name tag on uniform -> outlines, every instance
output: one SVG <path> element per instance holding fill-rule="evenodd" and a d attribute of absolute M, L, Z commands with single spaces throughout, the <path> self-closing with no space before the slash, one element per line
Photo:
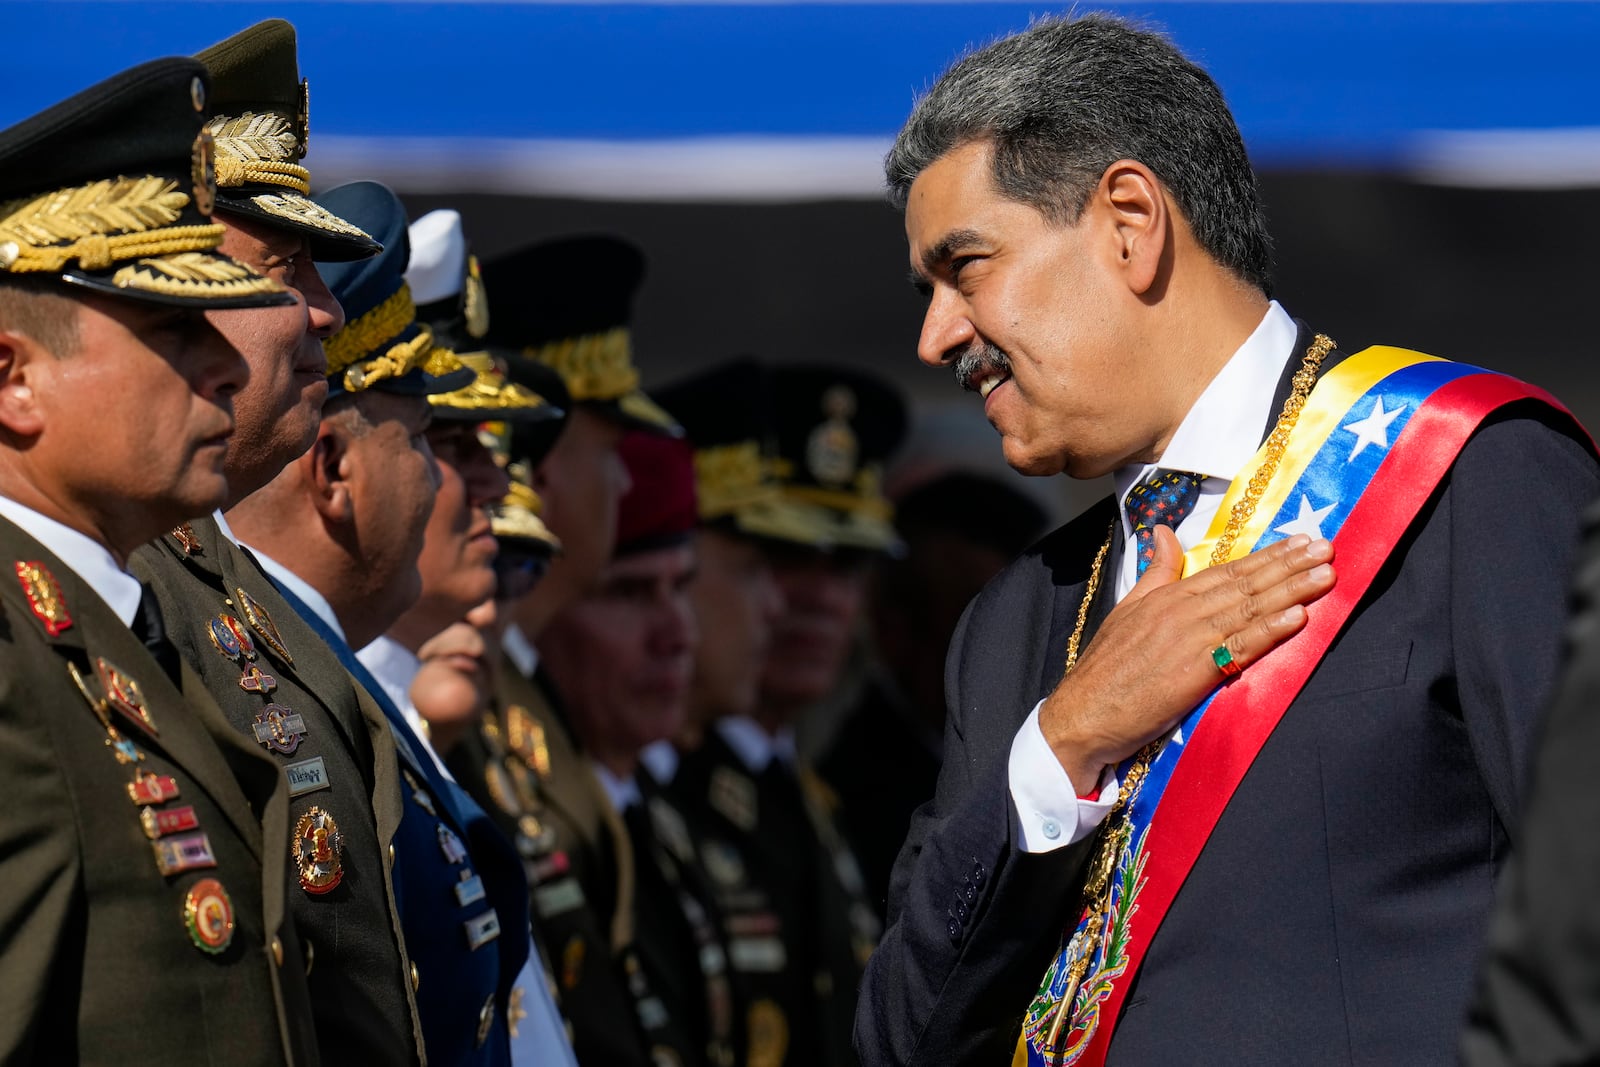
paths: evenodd
<path fill-rule="evenodd" d="M 464 870 L 461 874 L 461 881 L 453 888 L 460 906 L 464 907 L 484 899 L 485 891 L 481 877 Z"/>
<path fill-rule="evenodd" d="M 309 792 L 331 788 L 331 783 L 327 774 L 322 756 L 288 765 L 284 768 L 291 796 L 298 796 Z"/>
<path fill-rule="evenodd" d="M 744 937 L 731 939 L 729 946 L 729 955 L 735 971 L 765 973 L 782 971 L 787 963 L 785 947 L 780 939 L 769 937 Z"/>
<path fill-rule="evenodd" d="M 466 921 L 463 925 L 470 948 L 474 951 L 499 937 L 501 931 L 497 913 L 492 909 L 481 915 Z"/>
<path fill-rule="evenodd" d="M 567 878 L 551 884 L 538 886 L 534 891 L 535 905 L 541 917 L 550 918 L 582 906 L 584 902 L 584 895 L 580 886 L 575 878 Z"/>

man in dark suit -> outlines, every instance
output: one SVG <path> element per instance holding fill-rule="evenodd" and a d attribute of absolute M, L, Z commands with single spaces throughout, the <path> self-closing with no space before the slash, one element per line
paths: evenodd
<path fill-rule="evenodd" d="M 867 1063 L 1450 1062 L 1498 866 L 1512 846 L 1534 718 L 1552 686 L 1566 585 L 1581 509 L 1600 485 L 1592 453 L 1568 415 L 1518 382 L 1389 348 L 1344 355 L 1269 302 L 1269 245 L 1244 147 L 1215 83 L 1160 37 L 1094 16 L 1046 21 L 963 59 L 919 103 L 886 162 L 893 195 L 905 208 L 911 265 L 930 296 L 919 355 L 982 396 L 1010 464 L 1028 474 L 1114 475 L 1119 494 L 1046 538 L 1000 575 L 969 608 L 949 653 L 946 757 L 935 799 L 917 815 L 891 884 L 890 928 L 867 974 L 856 1030 Z"/>
<path fill-rule="evenodd" d="M 295 302 L 279 284 L 217 251 L 223 232 L 212 221 L 207 71 L 194 60 L 167 59 L 136 67 L 0 133 L 0 543 L 10 577 L 0 590 L 0 766 L 8 797 L 0 818 L 0 1060 L 10 1063 L 106 1064 L 171 1059 L 215 1065 L 317 1063 L 303 955 L 287 910 L 286 787 L 273 761 L 237 734 L 167 643 L 155 601 L 125 566 L 129 552 L 183 518 L 218 506 L 230 493 L 225 461 L 234 400 L 249 369 L 211 319 Z"/>

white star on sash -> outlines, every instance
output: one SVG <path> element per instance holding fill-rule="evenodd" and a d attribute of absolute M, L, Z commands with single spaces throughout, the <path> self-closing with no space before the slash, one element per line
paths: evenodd
<path fill-rule="evenodd" d="M 1370 444 L 1385 449 L 1389 448 L 1388 432 L 1390 425 L 1405 409 L 1406 405 L 1402 402 L 1396 409 L 1385 412 L 1381 395 L 1374 398 L 1374 403 L 1371 413 L 1364 419 L 1346 425 L 1340 428 L 1356 434 L 1357 440 L 1346 462 L 1351 462 Z"/>
<path fill-rule="evenodd" d="M 1314 509 L 1306 495 L 1302 494 L 1298 514 L 1296 518 L 1275 528 L 1276 532 L 1289 536 L 1299 533 L 1305 533 L 1314 540 L 1321 539 L 1323 535 L 1320 527 L 1321 523 L 1337 505 L 1337 500 L 1323 508 Z"/>

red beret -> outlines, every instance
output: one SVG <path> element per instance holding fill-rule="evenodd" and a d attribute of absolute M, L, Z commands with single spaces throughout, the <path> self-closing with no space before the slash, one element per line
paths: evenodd
<path fill-rule="evenodd" d="M 625 435 L 617 449 L 631 479 L 631 488 L 620 500 L 615 555 L 621 556 L 685 542 L 698 524 L 692 447 L 684 440 L 641 431 L 632 431 Z"/>

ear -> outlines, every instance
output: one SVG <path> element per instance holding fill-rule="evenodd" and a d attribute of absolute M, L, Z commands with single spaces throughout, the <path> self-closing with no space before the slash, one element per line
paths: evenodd
<path fill-rule="evenodd" d="M 1143 296 L 1157 283 L 1170 237 L 1170 210 L 1163 186 L 1149 168 L 1135 160 L 1118 160 L 1106 169 L 1096 190 L 1095 199 L 1106 210 L 1115 238 L 1114 248 L 1130 291 Z"/>
<path fill-rule="evenodd" d="M 33 385 L 45 362 L 57 358 L 28 335 L 11 331 L 0 331 L 0 428 L 14 439 L 32 439 L 42 433 L 44 420 Z"/>
<path fill-rule="evenodd" d="M 313 445 L 298 462 L 303 465 L 306 484 L 311 488 L 314 506 L 326 524 L 338 526 L 348 525 L 354 521 L 354 493 L 351 480 L 358 466 L 350 450 L 352 438 L 343 431 L 338 420 L 326 420 L 321 424 Z"/>

